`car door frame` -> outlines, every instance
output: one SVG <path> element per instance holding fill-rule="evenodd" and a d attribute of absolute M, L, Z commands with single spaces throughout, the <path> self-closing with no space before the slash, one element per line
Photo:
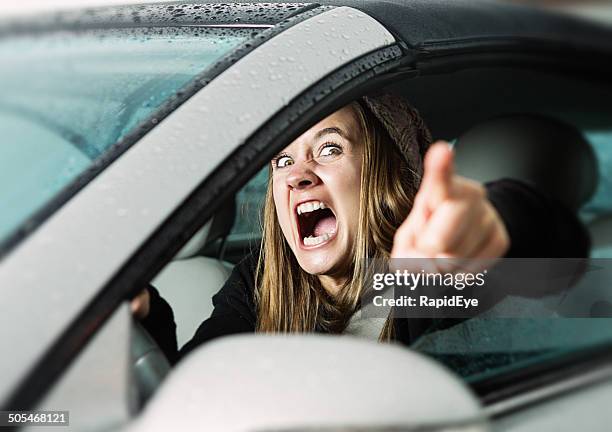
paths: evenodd
<path fill-rule="evenodd" d="M 99 238 L 80 231 L 77 221 L 83 214 L 83 207 L 105 214 L 106 227 L 119 234 L 117 214 L 112 215 L 95 204 L 95 199 L 112 177 L 130 168 L 129 158 L 148 147 L 149 155 L 172 134 L 183 134 L 183 139 L 194 136 L 179 125 L 192 115 L 203 112 L 202 107 L 214 102 L 214 94 L 233 86 L 237 95 L 251 95 L 253 100 L 263 97 L 272 97 L 268 90 L 252 88 L 247 80 L 236 86 L 236 76 L 240 74 L 240 68 L 255 67 L 252 62 L 277 59 L 279 64 L 272 72 L 294 74 L 285 83 L 292 91 L 282 96 L 282 84 L 263 114 L 264 122 L 244 120 L 251 132 L 233 139 L 234 145 L 218 144 L 199 150 L 201 155 L 210 155 L 211 147 L 218 154 L 209 171 L 198 175 L 195 190 L 181 185 L 184 196 L 167 205 L 165 216 L 155 215 L 163 224 L 152 223 L 149 232 L 142 231 L 129 246 L 122 246 L 124 258 L 118 258 L 100 275 L 78 274 L 79 283 L 89 284 L 87 291 L 80 293 L 78 302 L 48 331 L 26 341 L 24 361 L 12 366 L 11 379 L 3 389 L 3 408 L 8 409 L 25 409 L 33 407 L 122 302 L 143 287 L 214 212 L 216 206 L 245 182 L 274 152 L 271 136 L 281 137 L 279 142 L 290 142 L 315 116 L 309 108 L 327 105 L 324 111 L 330 112 L 342 103 L 341 95 L 346 85 L 351 88 L 397 65 L 402 58 L 402 52 L 392 35 L 379 23 L 362 12 L 349 8 L 311 10 L 310 17 L 292 24 L 239 60 L 231 59 L 232 65 L 170 113 L 164 120 L 151 120 L 155 126 L 96 177 L 5 257 L 0 274 L 0 281 L 14 283 L 37 295 L 39 307 L 34 313 L 43 318 L 45 309 L 54 303 L 40 284 L 42 280 L 53 288 L 61 285 L 62 275 L 69 271 L 71 263 L 61 261 L 60 257 L 90 254 L 89 263 L 97 264 L 91 257 Z M 312 69 L 296 76 L 294 62 L 281 62 L 281 57 L 300 44 L 305 51 L 314 42 L 331 50 L 322 58 L 314 49 L 306 57 Z M 22 273 L 49 253 L 53 261 L 33 279 Z M 14 328 L 4 326 L 2 331 L 8 341 L 19 339 L 19 326 L 28 324 L 26 316 L 21 323 L 14 317 Z M 325 32 L 331 25 L 353 37 L 352 42 Z M 59 233 L 66 233 L 69 226 L 74 230 L 61 245 L 49 240 Z M 245 115 L 253 115 L 246 106 L 241 108 Z M 124 192 L 123 201 L 136 198 Z"/>
<path fill-rule="evenodd" d="M 165 220 L 122 264 L 110 280 L 99 286 L 97 293 L 52 346 L 46 350 L 39 361 L 22 380 L 17 389 L 8 400 L 7 407 L 32 406 L 40 396 L 36 392 L 49 387 L 65 367 L 126 296 L 136 293 L 136 287 L 148 282 L 213 213 L 216 205 L 232 194 L 263 166 L 277 150 L 287 144 L 320 117 L 330 113 L 359 95 L 402 77 L 414 76 L 419 54 L 401 42 L 397 42 L 348 60 L 345 65 L 335 69 L 327 76 L 308 85 L 306 90 L 284 104 L 277 112 L 222 161 L 221 165 L 210 174 Z M 465 62 L 465 57 L 454 57 L 451 50 L 436 58 L 435 72 L 461 67 Z M 498 64 L 500 56 L 492 56 L 490 60 Z M 76 349 L 66 350 L 65 345 L 75 344 Z M 158 129 L 156 121 L 148 132 Z M 516 55 L 509 62 L 517 62 Z M 428 60 L 425 54 L 419 58 Z M 501 56 L 501 61 L 510 58 Z M 44 361 L 46 370 L 41 369 Z"/>

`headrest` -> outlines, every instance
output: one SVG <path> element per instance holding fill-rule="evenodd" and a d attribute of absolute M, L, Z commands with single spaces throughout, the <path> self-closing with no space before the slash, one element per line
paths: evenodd
<path fill-rule="evenodd" d="M 173 259 L 178 260 L 190 258 L 194 256 L 198 253 L 206 246 L 220 239 L 227 237 L 233 226 L 235 218 L 236 209 L 235 196 L 232 196 L 221 205 L 213 216 L 182 248 Z"/>
<path fill-rule="evenodd" d="M 521 114 L 499 117 L 477 125 L 460 137 L 456 144 L 456 162 L 457 172 L 461 175 L 483 182 L 506 178 L 513 178 L 531 183 L 543 191 L 557 198 L 572 210 L 578 210 L 594 193 L 598 180 L 598 173 L 596 157 L 590 145 L 578 129 L 571 125 L 554 119 L 538 115 L 525 115 Z"/>

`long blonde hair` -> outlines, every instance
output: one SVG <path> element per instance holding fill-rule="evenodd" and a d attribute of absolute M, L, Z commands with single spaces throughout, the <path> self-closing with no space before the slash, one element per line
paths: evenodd
<path fill-rule="evenodd" d="M 282 232 L 276 214 L 272 191 L 272 176 L 269 177 L 262 218 L 262 240 L 255 281 L 256 291 L 257 322 L 256 331 L 261 332 L 309 332 L 317 330 L 332 333 L 340 333 L 345 329 L 351 316 L 358 308 L 365 280 L 367 258 L 387 258 L 391 250 L 395 231 L 409 213 L 419 182 L 414 172 L 382 126 L 369 110 L 356 101 L 349 105 L 356 114 L 364 140 L 360 186 L 360 199 L 359 224 L 351 257 L 349 279 L 336 297 L 331 297 L 321 285 L 317 276 L 306 273 L 299 265 Z M 388 317 L 379 340 L 390 340 L 393 336 L 392 319 Z"/>

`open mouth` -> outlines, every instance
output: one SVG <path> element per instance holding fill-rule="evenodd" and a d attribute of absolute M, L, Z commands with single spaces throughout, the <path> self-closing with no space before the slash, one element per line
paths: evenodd
<path fill-rule="evenodd" d="M 332 210 L 325 203 L 318 201 L 309 201 L 304 203 L 299 204 L 296 208 L 299 235 L 303 245 L 307 247 L 317 246 L 327 242 L 335 236 L 337 229 L 337 222 L 336 217 Z"/>

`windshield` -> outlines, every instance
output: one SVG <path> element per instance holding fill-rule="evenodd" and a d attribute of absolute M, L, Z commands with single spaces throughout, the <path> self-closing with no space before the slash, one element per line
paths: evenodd
<path fill-rule="evenodd" d="M 0 130 L 3 140 L 0 150 L 0 201 L 4 205 L 0 216 L 0 244 L 33 214 L 80 174 L 87 169 L 116 142 L 153 114 L 157 109 L 214 62 L 260 30 L 234 28 L 168 27 L 150 28 L 107 29 L 23 35 L 0 38 L 0 56 L 4 65 L 0 70 Z"/>

